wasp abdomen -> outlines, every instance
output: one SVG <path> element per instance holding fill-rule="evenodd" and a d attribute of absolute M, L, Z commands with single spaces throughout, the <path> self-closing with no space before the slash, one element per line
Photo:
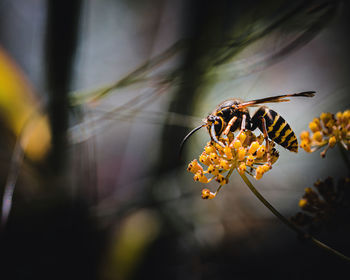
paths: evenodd
<path fill-rule="evenodd" d="M 257 123 L 257 125 L 262 132 L 263 130 L 262 123 L 258 119 L 264 118 L 266 123 L 266 127 L 267 133 L 269 138 L 278 144 L 291 151 L 296 152 L 298 151 L 298 144 L 297 139 L 293 131 L 287 122 L 276 112 L 272 110 L 265 107 L 261 107 L 255 114 L 252 121 Z"/>

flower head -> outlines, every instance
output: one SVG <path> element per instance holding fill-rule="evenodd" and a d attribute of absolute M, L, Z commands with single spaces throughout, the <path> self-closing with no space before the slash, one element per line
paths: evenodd
<path fill-rule="evenodd" d="M 328 177 L 326 180 L 322 181 L 319 180 L 314 183 L 314 188 L 309 187 L 305 189 L 305 192 L 303 196 L 299 201 L 299 207 L 303 210 L 290 219 L 298 226 L 308 228 L 309 231 L 317 231 L 322 227 L 333 222 L 337 219 L 341 219 L 344 213 L 347 221 L 350 208 L 349 202 L 350 194 L 350 179 L 346 178 L 339 181 L 336 186 L 332 178 Z"/>
<path fill-rule="evenodd" d="M 319 118 L 314 118 L 309 124 L 309 128 L 311 131 L 312 135 L 310 135 L 309 131 L 303 131 L 300 136 L 301 140 L 300 147 L 307 152 L 313 152 L 320 148 L 327 146 L 321 153 L 321 157 L 325 157 L 326 153 L 329 148 L 333 148 L 339 142 L 346 150 L 350 150 L 350 109 L 343 112 L 339 112 L 335 115 L 328 113 L 322 113 Z"/>
<path fill-rule="evenodd" d="M 278 152 L 274 147 L 274 141 L 268 140 L 268 145 L 264 145 L 264 138 L 262 135 L 256 136 L 253 132 L 246 130 L 239 133 L 236 137 L 231 133 L 218 139 L 218 140 L 225 145 L 221 146 L 213 141 L 208 142 L 199 158 L 199 162 L 195 158 L 188 166 L 188 171 L 194 174 L 194 180 L 204 183 L 208 183 L 215 179 L 220 185 L 218 189 L 214 194 L 207 189 L 202 190 L 202 198 L 207 199 L 212 199 L 223 185 L 227 184 L 230 176 L 235 169 L 241 174 L 246 173 L 252 176 L 257 180 L 261 179 L 266 172 L 270 170 L 272 166 L 277 160 L 279 156 Z"/>

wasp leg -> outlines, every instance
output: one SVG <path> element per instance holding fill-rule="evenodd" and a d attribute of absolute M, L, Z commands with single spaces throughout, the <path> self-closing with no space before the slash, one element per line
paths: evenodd
<path fill-rule="evenodd" d="M 241 128 L 240 133 L 245 130 L 246 126 L 246 116 L 244 113 L 242 117 Z"/>
<path fill-rule="evenodd" d="M 210 135 L 213 141 L 223 147 L 225 147 L 225 145 L 217 139 L 215 132 L 215 127 L 214 122 L 211 126 L 210 133 Z"/>
<path fill-rule="evenodd" d="M 266 151 L 268 166 L 269 164 L 270 169 L 272 168 L 271 157 L 269 149 L 269 145 L 268 136 L 266 125 L 266 120 L 262 117 L 260 117 L 261 122 L 262 126 L 262 129 L 264 136 L 266 144 Z"/>
<path fill-rule="evenodd" d="M 232 118 L 228 123 L 228 124 L 223 133 L 223 135 L 227 136 L 228 132 L 229 133 L 232 126 L 235 122 L 237 119 L 236 115 L 235 117 Z"/>
<path fill-rule="evenodd" d="M 241 124 L 241 128 L 239 132 L 235 138 L 234 141 L 236 141 L 241 133 L 246 129 L 246 116 L 247 115 L 243 114 Z"/>

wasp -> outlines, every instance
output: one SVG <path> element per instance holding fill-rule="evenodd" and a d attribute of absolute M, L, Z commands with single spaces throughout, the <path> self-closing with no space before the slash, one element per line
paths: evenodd
<path fill-rule="evenodd" d="M 274 111 L 265 106 L 260 106 L 251 118 L 248 108 L 249 107 L 257 106 L 259 104 L 284 102 L 291 101 L 286 97 L 313 97 L 315 93 L 314 91 L 303 92 L 269 97 L 248 101 L 244 101 L 235 98 L 229 99 L 219 104 L 213 112 L 207 116 L 203 124 L 195 128 L 186 135 L 181 144 L 180 151 L 182 150 L 184 144 L 188 138 L 201 128 L 206 127 L 212 140 L 223 147 L 226 146 L 219 140 L 222 135 L 226 135 L 230 132 L 235 133 L 238 129 L 241 132 L 245 130 L 249 130 L 253 131 L 258 127 L 263 134 L 266 142 L 267 151 L 268 149 L 268 138 L 291 152 L 298 152 L 298 142 L 294 132 L 284 118 Z"/>

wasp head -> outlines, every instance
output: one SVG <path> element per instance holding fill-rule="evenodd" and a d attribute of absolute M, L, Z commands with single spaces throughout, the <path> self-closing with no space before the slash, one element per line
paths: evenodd
<path fill-rule="evenodd" d="M 216 116 L 212 114 L 210 114 L 207 118 L 206 122 L 208 130 L 209 130 L 209 133 L 213 126 L 214 127 L 215 135 L 218 136 L 220 135 L 224 128 L 224 121 L 222 117 Z"/>
<path fill-rule="evenodd" d="M 223 145 L 222 143 L 218 141 L 217 136 L 219 136 L 223 130 L 224 129 L 224 125 L 225 123 L 222 117 L 217 116 L 213 114 L 211 114 L 207 117 L 206 121 L 206 125 L 212 140 L 221 145 Z"/>

